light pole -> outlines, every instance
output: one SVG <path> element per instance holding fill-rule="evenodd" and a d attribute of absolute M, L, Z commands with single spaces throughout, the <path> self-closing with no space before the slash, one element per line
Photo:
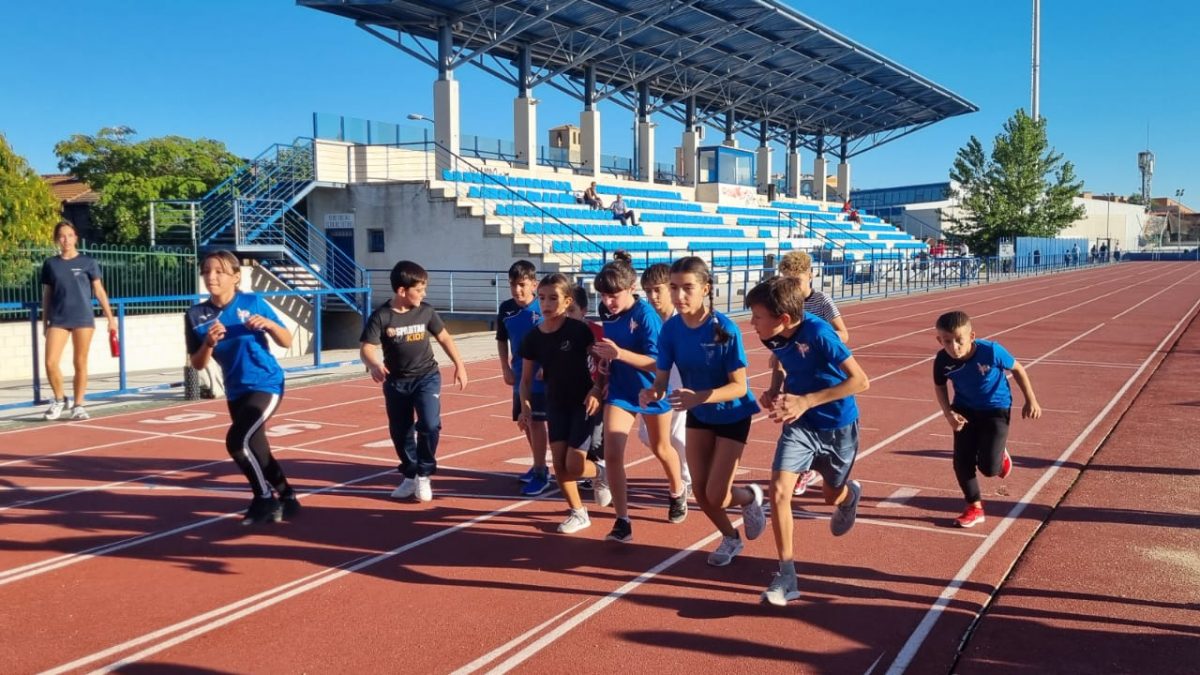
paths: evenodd
<path fill-rule="evenodd" d="M 1182 234 L 1182 198 L 1186 190 L 1182 189 L 1177 189 L 1175 192 L 1177 211 L 1177 218 L 1176 241 L 1178 242 Z"/>
<path fill-rule="evenodd" d="M 1113 249 L 1111 237 L 1111 222 L 1110 218 L 1112 201 L 1115 197 L 1114 193 L 1109 192 L 1106 196 L 1107 201 L 1106 212 L 1106 241 L 1108 254 L 1104 256 L 1106 262 L 1108 261 Z"/>

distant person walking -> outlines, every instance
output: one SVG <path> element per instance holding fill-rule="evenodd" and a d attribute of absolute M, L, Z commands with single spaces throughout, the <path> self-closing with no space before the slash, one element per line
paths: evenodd
<path fill-rule="evenodd" d="M 43 324 L 45 337 L 45 368 L 55 398 L 42 416 L 47 420 L 57 420 L 68 406 L 60 363 L 68 338 L 72 341 L 74 373 L 74 405 L 71 411 L 71 420 L 87 420 L 89 416 L 84 406 L 88 379 L 88 355 L 95 327 L 92 299 L 97 299 L 108 322 L 108 331 L 115 332 L 118 328 L 102 280 L 102 272 L 96 260 L 77 251 L 77 233 L 73 224 L 63 220 L 54 227 L 54 238 L 60 254 L 44 261 L 41 271 Z"/>

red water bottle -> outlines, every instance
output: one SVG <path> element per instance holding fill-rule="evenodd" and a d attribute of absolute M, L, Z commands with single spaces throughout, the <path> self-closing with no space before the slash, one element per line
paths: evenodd
<path fill-rule="evenodd" d="M 120 357 L 121 351 L 121 347 L 117 330 L 113 330 L 109 332 L 110 351 L 113 358 L 117 358 Z"/>

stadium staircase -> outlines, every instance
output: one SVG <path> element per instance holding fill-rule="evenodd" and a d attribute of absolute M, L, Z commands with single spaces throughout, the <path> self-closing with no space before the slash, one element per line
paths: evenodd
<path fill-rule="evenodd" d="M 292 290 L 331 290 L 336 291 L 323 296 L 325 309 L 365 311 L 365 297 L 339 289 L 369 287 L 367 272 L 327 238 L 324 232 L 313 226 L 296 207 L 319 184 L 315 179 L 313 144 L 312 139 L 300 139 L 289 145 L 276 143 L 199 200 L 196 243 L 199 253 L 220 249 L 231 250 L 240 257 L 253 259 Z"/>

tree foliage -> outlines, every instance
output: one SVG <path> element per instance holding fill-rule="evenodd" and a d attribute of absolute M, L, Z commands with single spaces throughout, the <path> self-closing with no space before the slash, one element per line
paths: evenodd
<path fill-rule="evenodd" d="M 166 136 L 132 143 L 128 137 L 136 133 L 127 127 L 103 128 L 96 136 L 76 135 L 55 145 L 60 168 L 88 184 L 101 195 L 93 210 L 93 220 L 109 243 L 148 243 L 149 203 L 158 200 L 190 200 L 199 198 L 234 172 L 241 163 L 240 159 L 227 151 L 223 143 L 208 139 L 195 140 L 177 136 Z"/>
<path fill-rule="evenodd" d="M 995 253 L 999 238 L 1023 236 L 1052 237 L 1084 215 L 1085 208 L 1074 205 L 1072 199 L 1080 193 L 1084 183 L 1076 179 L 1073 165 L 1049 147 L 1045 118 L 1035 121 L 1019 109 L 1004 125 L 1002 133 L 996 135 L 990 155 L 986 154 L 982 143 L 974 136 L 958 151 L 950 172 L 952 198 L 956 199 L 959 209 L 947 215 L 957 234 L 968 242 L 972 249 L 984 253 Z"/>
<path fill-rule="evenodd" d="M 47 184 L 28 164 L 26 160 L 14 152 L 4 136 L 0 133 L 0 256 L 7 256 L 13 253 L 17 248 L 50 241 L 53 226 L 60 217 L 60 205 Z"/>

